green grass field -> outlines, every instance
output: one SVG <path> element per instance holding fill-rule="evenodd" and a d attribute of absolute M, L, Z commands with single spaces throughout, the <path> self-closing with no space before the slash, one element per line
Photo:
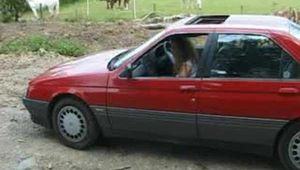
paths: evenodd
<path fill-rule="evenodd" d="M 241 14 L 241 6 L 243 6 L 243 14 L 270 14 L 277 10 L 290 7 L 300 9 L 300 0 L 203 0 L 203 10 L 189 9 L 184 9 L 181 4 L 182 0 L 136 0 L 137 8 L 137 16 L 141 17 L 153 11 L 153 5 L 156 4 L 156 12 L 160 15 L 170 15 L 183 13 L 206 14 Z M 94 0 L 90 0 L 90 14 L 89 19 L 93 21 L 113 21 L 117 20 L 122 19 L 128 20 L 133 18 L 132 5 L 132 0 L 130 6 L 130 10 L 126 11 L 118 9 L 112 10 L 106 10 L 106 1 Z M 79 2 L 72 4 L 66 5 L 61 7 L 61 13 L 59 18 L 65 20 L 75 21 L 87 18 L 86 13 L 86 0 L 80 0 Z"/>

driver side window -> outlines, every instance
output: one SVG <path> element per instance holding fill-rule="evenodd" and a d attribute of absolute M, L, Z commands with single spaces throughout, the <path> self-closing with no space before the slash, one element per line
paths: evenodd
<path fill-rule="evenodd" d="M 198 71 L 200 60 L 203 54 L 204 48 L 207 42 L 208 36 L 207 34 L 197 35 L 177 35 L 169 37 L 159 43 L 146 53 L 133 64 L 134 69 L 132 73 L 132 77 L 170 77 L 191 78 L 196 77 Z"/>

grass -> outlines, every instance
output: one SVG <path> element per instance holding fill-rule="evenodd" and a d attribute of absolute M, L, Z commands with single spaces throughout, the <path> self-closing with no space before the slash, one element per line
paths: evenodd
<path fill-rule="evenodd" d="M 171 15 L 183 13 L 206 14 L 238 14 L 242 13 L 241 6 L 243 6 L 243 14 L 270 14 L 274 12 L 272 11 L 289 7 L 298 8 L 300 9 L 300 1 L 298 0 L 234 0 L 203 0 L 203 10 L 192 9 L 188 9 L 182 8 L 181 4 L 182 0 L 136 0 L 137 6 L 137 14 L 139 18 L 153 11 L 153 5 L 156 4 L 156 12 L 161 15 Z M 133 14 L 132 10 L 127 11 L 118 9 L 112 10 L 106 10 L 106 1 L 94 0 L 90 0 L 90 15 L 88 19 L 95 21 L 113 21 L 122 19 L 124 20 L 128 20 L 133 18 Z M 80 0 L 79 2 L 72 4 L 65 5 L 61 7 L 60 18 L 64 20 L 73 21 L 77 21 L 83 19 L 87 19 L 86 12 L 86 0 Z M 131 0 L 131 7 L 133 0 Z"/>
<path fill-rule="evenodd" d="M 1 45 L 0 50 L 0 54 L 16 53 L 25 52 L 37 52 L 45 50 L 45 51 L 58 53 L 59 54 L 67 56 L 73 56 L 75 57 L 83 55 L 85 53 L 85 49 L 83 45 L 77 41 L 64 38 L 55 38 L 42 35 L 32 35 L 30 36 L 18 38 L 13 39 Z"/>

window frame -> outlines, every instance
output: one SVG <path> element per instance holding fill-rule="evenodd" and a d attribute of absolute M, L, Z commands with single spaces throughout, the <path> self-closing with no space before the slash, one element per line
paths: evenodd
<path fill-rule="evenodd" d="M 203 56 L 199 63 L 199 68 L 197 72 L 196 77 L 159 77 L 155 76 L 151 77 L 133 77 L 130 79 L 137 79 L 135 80 L 142 79 L 148 80 L 151 79 L 158 79 L 175 80 L 179 79 L 184 80 L 198 79 L 203 77 L 203 74 L 202 74 L 204 70 L 203 65 L 203 61 L 210 55 L 211 47 L 212 47 L 211 44 L 213 41 L 213 37 L 214 33 L 213 32 L 203 31 L 202 33 L 200 32 L 193 32 L 189 33 L 185 32 L 183 33 L 179 33 L 171 34 L 165 37 L 153 45 L 147 50 L 143 53 L 139 55 L 136 59 L 130 62 L 131 66 L 132 65 L 137 62 L 148 53 L 159 45 L 166 40 L 171 37 L 176 36 L 183 36 L 196 35 L 194 36 L 201 35 L 207 35 L 208 37 L 205 45 L 204 46 L 203 52 Z M 124 76 L 122 76 L 126 70 L 126 66 L 120 73 L 118 77 L 120 78 L 118 79 L 128 79 Z"/>
<path fill-rule="evenodd" d="M 300 64 L 300 63 L 295 60 L 293 55 L 285 48 L 278 43 L 270 34 L 266 33 L 258 33 L 240 32 L 216 32 L 211 36 L 213 37 L 212 39 L 210 51 L 208 56 L 204 59 L 203 63 L 205 68 L 203 78 L 210 80 L 231 80 L 235 81 L 237 80 L 256 81 L 265 81 L 263 80 L 270 81 L 287 81 L 300 80 L 298 79 L 293 78 L 287 79 L 282 78 L 284 77 L 276 78 L 253 78 L 233 77 L 210 77 L 210 73 L 213 61 L 214 61 L 215 57 L 215 53 L 217 49 L 219 35 L 241 35 L 258 36 L 262 36 L 269 39 L 271 41 L 275 44 L 283 51 L 288 54 L 291 59 L 295 62 L 299 64 Z M 280 71 L 282 75 L 282 71 L 280 67 Z"/>

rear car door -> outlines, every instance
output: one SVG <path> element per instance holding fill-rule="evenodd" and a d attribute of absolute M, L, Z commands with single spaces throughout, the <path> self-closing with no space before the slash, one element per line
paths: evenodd
<path fill-rule="evenodd" d="M 172 51 L 167 49 L 169 45 L 169 37 L 158 43 L 151 49 L 130 65 L 135 68 L 132 73 L 132 78 L 127 78 L 123 75 L 126 71 L 123 69 L 120 73 L 116 73 L 109 81 L 108 96 L 108 107 L 107 112 L 111 121 L 113 131 L 121 131 L 132 132 L 142 134 L 147 134 L 166 137 L 168 138 L 172 137 L 193 140 L 197 138 L 196 116 L 197 112 L 197 106 L 196 93 L 197 89 L 195 82 L 197 75 L 190 77 L 179 77 L 173 73 L 174 65 L 169 56 Z M 193 47 L 197 52 L 197 58 L 204 54 L 208 35 L 202 35 L 189 37 L 185 35 L 175 35 L 178 36 L 184 36 L 189 42 L 193 43 Z"/>
<path fill-rule="evenodd" d="M 242 33 L 238 34 L 228 33 L 215 34 L 215 43 L 210 56 L 207 61 L 209 64 L 204 79 L 198 86 L 199 90 L 198 95 L 199 100 L 198 107 L 200 113 L 197 120 L 200 135 L 202 139 L 211 139 L 232 142 L 237 142 L 261 145 L 273 146 L 276 136 L 287 120 L 288 115 L 294 114 L 298 111 L 300 98 L 299 93 L 299 85 L 289 79 L 299 78 L 299 66 L 288 53 L 270 38 L 268 34 L 250 34 Z"/>

